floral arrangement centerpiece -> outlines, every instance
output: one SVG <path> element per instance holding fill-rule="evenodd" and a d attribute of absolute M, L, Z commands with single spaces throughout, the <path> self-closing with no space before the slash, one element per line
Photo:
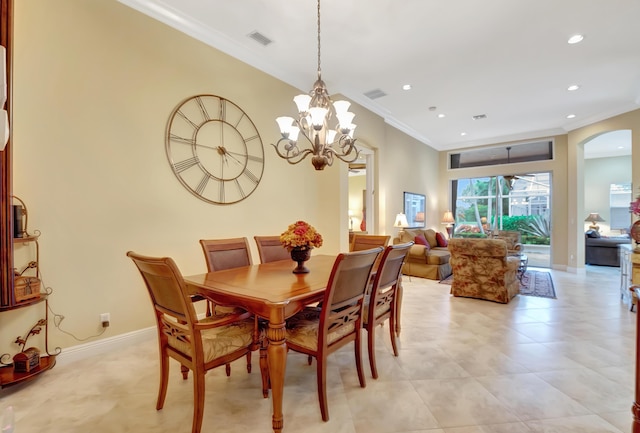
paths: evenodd
<path fill-rule="evenodd" d="M 308 273 L 309 269 L 304 266 L 304 262 L 309 260 L 311 249 L 322 246 L 323 242 L 323 238 L 316 230 L 313 226 L 304 221 L 298 221 L 288 226 L 287 230 L 280 235 L 280 242 L 291 254 L 292 260 L 296 261 L 299 265 L 292 271 L 295 273 Z"/>

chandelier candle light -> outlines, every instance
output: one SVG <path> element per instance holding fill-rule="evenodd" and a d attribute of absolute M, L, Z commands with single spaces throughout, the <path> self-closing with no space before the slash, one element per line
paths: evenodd
<path fill-rule="evenodd" d="M 298 118 L 286 117 L 279 117 L 275 120 L 279 126 L 282 137 L 276 144 L 272 144 L 280 157 L 287 160 L 291 164 L 296 164 L 312 154 L 312 163 L 316 170 L 323 170 L 325 166 L 332 166 L 335 157 L 347 163 L 355 161 L 359 155 L 353 136 L 356 125 L 352 124 L 354 113 L 347 111 L 350 105 L 348 101 L 332 101 L 321 76 L 320 45 L 320 0 L 317 1 L 317 39 L 318 43 L 317 60 L 317 72 L 318 78 L 309 94 L 301 94 L 294 98 L 298 111 Z M 310 144 L 310 148 L 299 148 L 298 141 L 300 136 Z M 330 129 L 330 123 L 335 116 L 337 122 L 335 129 Z"/>

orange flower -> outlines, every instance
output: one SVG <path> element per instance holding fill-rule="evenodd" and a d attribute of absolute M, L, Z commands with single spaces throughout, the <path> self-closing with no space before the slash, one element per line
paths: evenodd
<path fill-rule="evenodd" d="M 297 247 L 302 247 L 313 248 L 322 246 L 323 242 L 322 236 L 317 232 L 315 228 L 304 221 L 296 221 L 295 223 L 288 226 L 287 230 L 280 235 L 280 241 L 285 248 L 290 251 Z"/>

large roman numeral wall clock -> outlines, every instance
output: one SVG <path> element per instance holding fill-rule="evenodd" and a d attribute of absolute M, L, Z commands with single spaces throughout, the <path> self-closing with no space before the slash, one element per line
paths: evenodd
<path fill-rule="evenodd" d="M 203 94 L 190 97 L 179 104 L 170 115 L 165 138 L 166 153 L 173 171 L 185 188 L 198 198 L 207 202 L 217 204 L 229 204 L 236 203 L 248 197 L 257 187 L 262 177 L 264 165 L 264 153 L 263 144 L 257 129 L 247 114 L 233 102 L 216 95 Z"/>

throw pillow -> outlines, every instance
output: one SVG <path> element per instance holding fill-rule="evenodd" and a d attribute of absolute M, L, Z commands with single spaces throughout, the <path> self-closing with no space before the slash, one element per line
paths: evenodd
<path fill-rule="evenodd" d="M 592 238 L 600 238 L 601 236 L 599 232 L 591 229 L 586 232 L 587 237 Z"/>
<path fill-rule="evenodd" d="M 424 245 L 428 251 L 430 248 L 430 246 L 428 242 L 424 236 L 422 235 L 417 235 L 414 239 L 414 243 L 418 245 Z"/>
<path fill-rule="evenodd" d="M 436 232 L 432 229 L 428 229 L 423 232 L 425 237 L 429 243 L 432 248 L 436 247 L 438 246 L 436 236 Z"/>
<path fill-rule="evenodd" d="M 438 247 L 446 247 L 448 246 L 448 242 L 444 235 L 442 233 L 438 232 L 437 234 L 436 232 L 436 239 Z"/>

